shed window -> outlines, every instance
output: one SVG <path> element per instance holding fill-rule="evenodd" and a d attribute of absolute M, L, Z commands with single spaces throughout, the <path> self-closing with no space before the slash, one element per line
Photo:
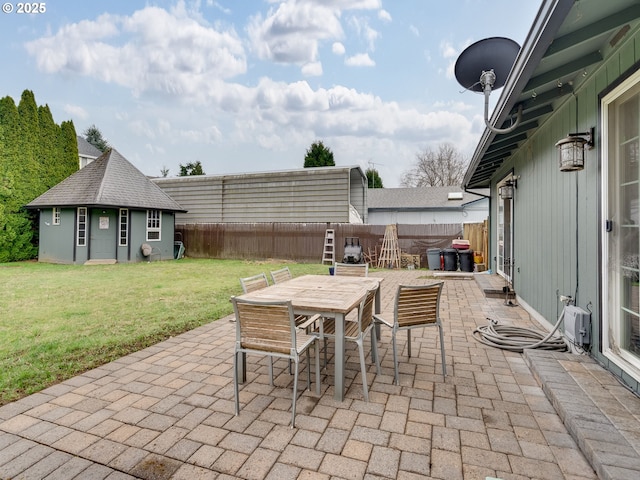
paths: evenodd
<path fill-rule="evenodd" d="M 54 207 L 52 213 L 52 224 L 55 225 L 60 225 L 61 217 L 61 211 L 60 207 Z"/>
<path fill-rule="evenodd" d="M 77 246 L 86 246 L 86 240 L 87 218 L 87 207 L 78 207 L 77 212 Z"/>
<path fill-rule="evenodd" d="M 161 210 L 147 210 L 147 241 L 161 241 Z"/>
<path fill-rule="evenodd" d="M 128 209 L 120 209 L 119 228 L 119 246 L 127 246 L 128 242 L 128 224 L 129 226 L 128 217 Z"/>

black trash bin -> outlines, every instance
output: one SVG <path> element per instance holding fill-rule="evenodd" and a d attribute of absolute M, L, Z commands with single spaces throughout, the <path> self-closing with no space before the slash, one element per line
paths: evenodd
<path fill-rule="evenodd" d="M 458 251 L 453 248 L 447 248 L 443 249 L 444 263 L 444 271 L 458 271 Z"/>
<path fill-rule="evenodd" d="M 427 250 L 428 268 L 431 270 L 441 270 L 441 249 L 437 248 L 431 248 Z"/>
<path fill-rule="evenodd" d="M 462 250 L 458 252 L 459 258 L 460 270 L 464 272 L 474 272 L 474 265 L 473 250 L 467 249 L 469 250 Z"/>

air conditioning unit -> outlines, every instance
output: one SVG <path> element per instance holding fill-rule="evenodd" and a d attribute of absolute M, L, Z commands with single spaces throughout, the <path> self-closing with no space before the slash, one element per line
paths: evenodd
<path fill-rule="evenodd" d="M 567 305 L 564 310 L 564 335 L 569 342 L 580 347 L 590 344 L 590 313 L 579 307 L 572 305 Z"/>

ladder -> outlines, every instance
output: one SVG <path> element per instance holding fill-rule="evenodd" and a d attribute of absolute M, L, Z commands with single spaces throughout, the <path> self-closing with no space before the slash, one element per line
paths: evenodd
<path fill-rule="evenodd" d="M 335 235 L 333 229 L 327 229 L 325 232 L 324 247 L 323 251 L 322 264 L 329 262 L 332 266 L 335 261 Z"/>
<path fill-rule="evenodd" d="M 398 244 L 397 229 L 396 225 L 388 225 L 386 228 L 382 246 L 378 260 L 378 268 L 401 268 L 400 251 Z"/>

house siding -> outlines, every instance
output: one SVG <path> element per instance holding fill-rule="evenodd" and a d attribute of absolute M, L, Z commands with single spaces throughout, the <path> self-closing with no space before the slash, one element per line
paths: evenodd
<path fill-rule="evenodd" d="M 480 223 L 487 219 L 488 205 L 488 199 L 483 199 L 466 206 L 451 209 L 443 208 L 438 209 L 420 208 L 399 208 L 369 209 L 368 214 L 368 223 L 376 225 L 403 224 L 447 224 Z"/>
<path fill-rule="evenodd" d="M 170 212 L 161 212 L 161 233 L 159 241 L 146 240 L 146 234 L 147 210 L 130 210 L 131 225 L 129 246 L 130 252 L 130 257 L 132 262 L 155 260 L 167 260 L 173 258 L 174 235 L 174 214 Z M 141 245 L 147 242 L 153 249 L 153 253 L 150 258 L 142 256 Z"/>
<path fill-rule="evenodd" d="M 162 212 L 161 235 L 161 241 L 146 241 L 146 210 L 130 210 L 129 239 L 127 247 L 117 245 L 119 232 L 118 215 L 119 209 L 88 209 L 87 230 L 87 246 L 76 246 L 76 208 L 62 208 L 60 225 L 52 225 L 52 208 L 45 208 L 40 211 L 39 226 L 40 235 L 38 261 L 48 263 L 71 264 L 84 264 L 88 259 L 113 258 L 113 255 L 109 256 L 102 255 L 90 246 L 94 244 L 90 239 L 95 236 L 94 230 L 99 228 L 99 216 L 109 216 L 110 228 L 115 229 L 113 251 L 117 262 L 122 263 L 145 261 L 150 260 L 142 255 L 140 246 L 144 243 L 148 243 L 154 247 L 154 253 L 152 260 L 167 260 L 173 258 L 175 219 L 173 212 Z"/>
<path fill-rule="evenodd" d="M 40 261 L 50 263 L 72 263 L 73 259 L 75 240 L 75 209 L 65 208 L 61 209 L 59 226 L 52 223 L 53 208 L 48 208 L 40 210 L 39 223 L 39 250 L 38 257 Z"/>
<path fill-rule="evenodd" d="M 189 212 L 176 214 L 176 224 L 204 223 L 301 222 L 349 222 L 349 203 L 353 205 L 364 219 L 366 218 L 366 182 L 359 168 L 330 168 L 326 169 L 308 169 L 283 172 L 272 172 L 238 175 L 183 177 L 154 179 L 157 185 Z"/>
<path fill-rule="evenodd" d="M 612 371 L 622 376 L 635 391 L 640 391 L 638 382 L 629 377 L 600 353 L 601 291 L 600 245 L 603 226 L 600 210 L 601 181 L 600 146 L 599 95 L 617 80 L 625 72 L 640 60 L 640 35 L 637 30 L 604 64 L 577 88 L 574 96 L 569 97 L 493 177 L 493 194 L 497 196 L 496 185 L 506 174 L 513 173 L 518 179 L 514 200 L 514 289 L 522 300 L 549 324 L 555 324 L 562 306 L 557 299 L 557 294 L 575 296 L 577 305 L 592 312 L 592 355 Z M 576 172 L 559 172 L 556 142 L 571 132 L 588 130 L 592 126 L 596 127 L 595 148 L 586 152 L 584 171 Z M 491 230 L 492 246 L 497 244 L 496 224 L 492 222 Z M 492 216 L 497 217 L 497 206 L 492 202 Z M 576 101 L 579 121 L 576 127 Z"/>

